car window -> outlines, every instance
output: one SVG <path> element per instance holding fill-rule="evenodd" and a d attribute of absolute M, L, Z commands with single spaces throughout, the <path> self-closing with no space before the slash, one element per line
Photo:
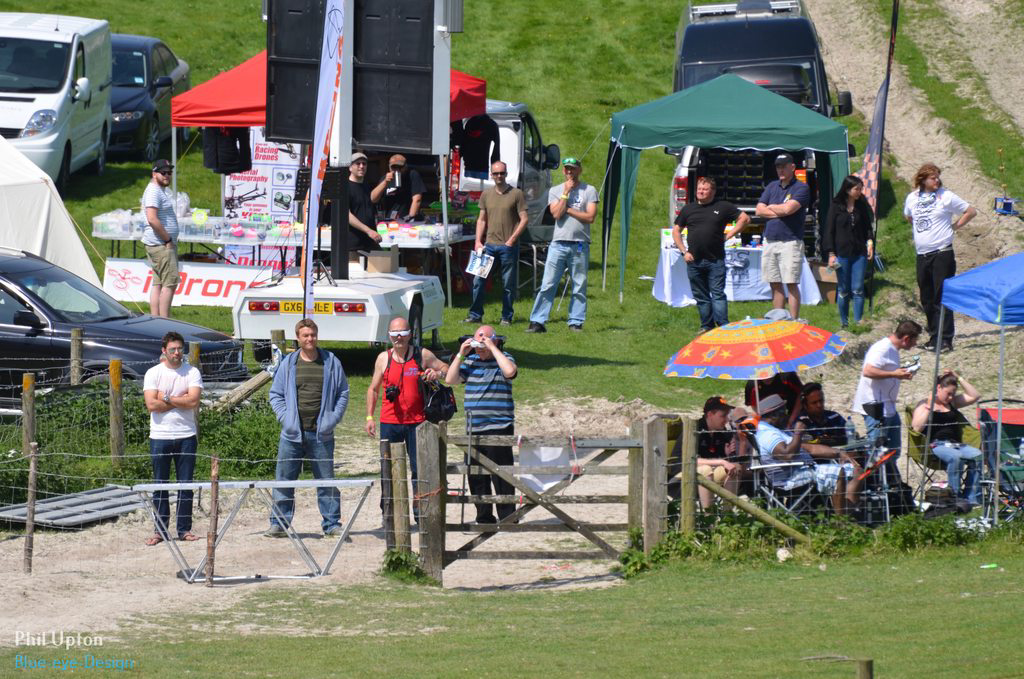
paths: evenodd
<path fill-rule="evenodd" d="M 0 42 L 0 91 L 15 92 L 56 92 L 63 84 L 67 76 L 70 44 L 39 40 L 4 37 Z"/>
<path fill-rule="evenodd" d="M 84 47 L 79 45 L 76 52 L 75 63 L 74 78 L 77 82 L 78 79 L 86 76 Z"/>
<path fill-rule="evenodd" d="M 113 68 L 113 85 L 123 87 L 144 87 L 148 80 L 145 53 L 139 50 L 119 50 L 112 53 Z"/>
<path fill-rule="evenodd" d="M 26 272 L 7 274 L 10 281 L 33 295 L 52 310 L 55 316 L 66 322 L 73 323 L 86 323 L 131 316 L 128 310 L 103 291 L 71 273 L 57 267 L 43 269 Z"/>
<path fill-rule="evenodd" d="M 17 311 L 28 309 L 28 307 L 4 289 L 0 287 L 0 324 L 7 325 L 14 325 L 14 317 Z"/>
<path fill-rule="evenodd" d="M 524 118 L 524 150 L 525 162 L 534 167 L 539 169 L 541 165 L 541 151 L 540 136 L 532 117 L 526 115 Z"/>
<path fill-rule="evenodd" d="M 166 46 L 162 45 L 157 45 L 154 51 L 160 54 L 161 62 L 163 63 L 165 70 L 162 74 L 170 76 L 178 65 L 178 61 L 171 51 Z"/>

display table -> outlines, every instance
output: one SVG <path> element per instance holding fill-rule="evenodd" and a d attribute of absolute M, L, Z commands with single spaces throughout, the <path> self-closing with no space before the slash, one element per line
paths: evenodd
<path fill-rule="evenodd" d="M 319 480 L 273 481 L 219 481 L 219 490 L 242 490 L 217 532 L 214 549 L 219 545 L 252 490 L 256 490 L 256 496 L 267 508 L 280 525 L 285 527 L 287 536 L 303 560 L 312 569 L 309 574 L 294 576 L 282 576 L 260 575 L 259 579 L 272 578 L 311 578 L 327 575 L 338 553 L 342 547 L 374 483 L 371 479 L 323 479 Z M 361 492 L 325 565 L 321 568 L 292 525 L 288 525 L 273 502 L 271 490 L 283 488 L 318 488 L 322 487 L 343 488 L 359 488 Z M 170 482 L 132 485 L 132 490 L 139 493 L 146 502 L 155 523 L 160 524 L 164 534 L 168 534 L 167 528 L 156 514 L 151 495 L 155 491 L 209 490 L 212 484 L 208 482 Z M 194 569 L 190 567 L 176 541 L 172 539 L 163 541 L 180 569 L 181 576 L 189 583 L 193 583 L 203 575 L 207 559 L 206 553 Z M 238 579 L 221 577 L 216 579 Z"/>
<path fill-rule="evenodd" d="M 743 248 L 726 249 L 726 296 L 729 301 L 771 300 L 771 286 L 761 279 L 761 262 L 762 248 Z M 695 305 L 687 273 L 686 263 L 678 248 L 661 248 L 652 294 L 656 299 L 673 307 L 683 307 Z M 799 287 L 802 305 L 816 305 L 822 300 L 819 289 L 805 258 L 803 264 Z"/>

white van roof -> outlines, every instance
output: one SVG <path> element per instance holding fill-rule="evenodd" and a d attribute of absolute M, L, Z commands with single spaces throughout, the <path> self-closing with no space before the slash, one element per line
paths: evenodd
<path fill-rule="evenodd" d="M 37 39 L 50 39 L 56 42 L 71 42 L 75 34 L 87 34 L 100 29 L 107 29 L 108 21 L 103 20 L 56 15 L 29 13 L 0 13 L 0 34 L 9 37 L 15 37 Z"/>

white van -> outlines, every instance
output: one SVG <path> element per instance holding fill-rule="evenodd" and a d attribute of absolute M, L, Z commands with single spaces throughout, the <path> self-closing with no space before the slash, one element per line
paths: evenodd
<path fill-rule="evenodd" d="M 72 173 L 88 164 L 95 173 L 103 172 L 111 120 L 112 63 L 110 30 L 107 20 L 25 13 L 0 13 L 0 134 L 49 175 L 62 191 Z"/>

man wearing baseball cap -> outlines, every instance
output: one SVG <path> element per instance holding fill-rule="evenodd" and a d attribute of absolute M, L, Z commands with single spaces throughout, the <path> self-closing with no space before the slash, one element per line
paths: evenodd
<path fill-rule="evenodd" d="M 406 157 L 400 154 L 390 156 L 388 163 L 388 171 L 374 190 L 374 196 L 380 196 L 383 191 L 382 210 L 385 219 L 400 219 L 406 221 L 412 221 L 418 217 L 425 188 L 421 175 L 416 170 L 408 168 Z"/>
<path fill-rule="evenodd" d="M 174 293 L 179 282 L 178 261 L 176 245 L 179 231 L 172 195 L 168 189 L 174 167 L 167 159 L 156 160 L 151 169 L 151 180 L 144 192 L 141 203 L 148 223 L 141 238 L 152 270 L 152 282 L 150 286 L 150 314 L 157 317 L 169 317 Z"/>
<path fill-rule="evenodd" d="M 563 171 L 566 181 L 562 184 L 552 188 L 549 193 L 549 209 L 556 222 L 552 240 L 548 250 L 542 284 L 534 303 L 527 332 L 540 333 L 546 332 L 545 324 L 549 317 L 562 275 L 567 271 L 572 283 L 572 292 L 568 313 L 568 323 L 570 330 L 581 331 L 585 320 L 587 300 L 586 295 L 590 240 L 590 226 L 596 218 L 598 198 L 596 188 L 580 180 L 581 162 L 573 157 L 566 157 L 563 161 Z"/>
<path fill-rule="evenodd" d="M 376 217 L 373 193 L 364 181 L 367 169 L 368 159 L 364 153 L 357 151 L 351 155 L 349 170 L 349 213 L 348 246 L 350 257 L 360 250 L 366 251 L 379 249 L 378 243 L 383 239 L 376 229 Z M 378 186 L 374 190 L 380 189 L 376 198 L 383 192 L 383 186 Z"/>
<path fill-rule="evenodd" d="M 775 166 L 779 179 L 769 183 L 763 192 L 756 207 L 755 214 L 766 219 L 761 267 L 762 280 L 769 283 L 772 291 L 772 304 L 774 308 L 783 308 L 788 298 L 789 311 L 794 319 L 799 318 L 800 300 L 799 284 L 804 260 L 803 250 L 804 222 L 810 201 L 809 186 L 795 178 L 795 162 L 792 154 L 781 152 L 775 158 Z"/>
<path fill-rule="evenodd" d="M 741 439 L 730 425 L 732 419 L 731 414 L 735 409 L 719 396 L 711 396 L 704 404 L 703 415 L 697 422 L 697 472 L 737 495 L 744 468 L 736 459 L 746 454 L 741 448 Z M 681 471 L 682 436 L 676 443 L 669 460 L 669 495 L 678 499 L 681 495 L 680 481 L 672 479 Z M 711 508 L 714 498 L 713 493 L 702 486 L 698 486 L 698 494 L 702 508 L 706 510 Z"/>

